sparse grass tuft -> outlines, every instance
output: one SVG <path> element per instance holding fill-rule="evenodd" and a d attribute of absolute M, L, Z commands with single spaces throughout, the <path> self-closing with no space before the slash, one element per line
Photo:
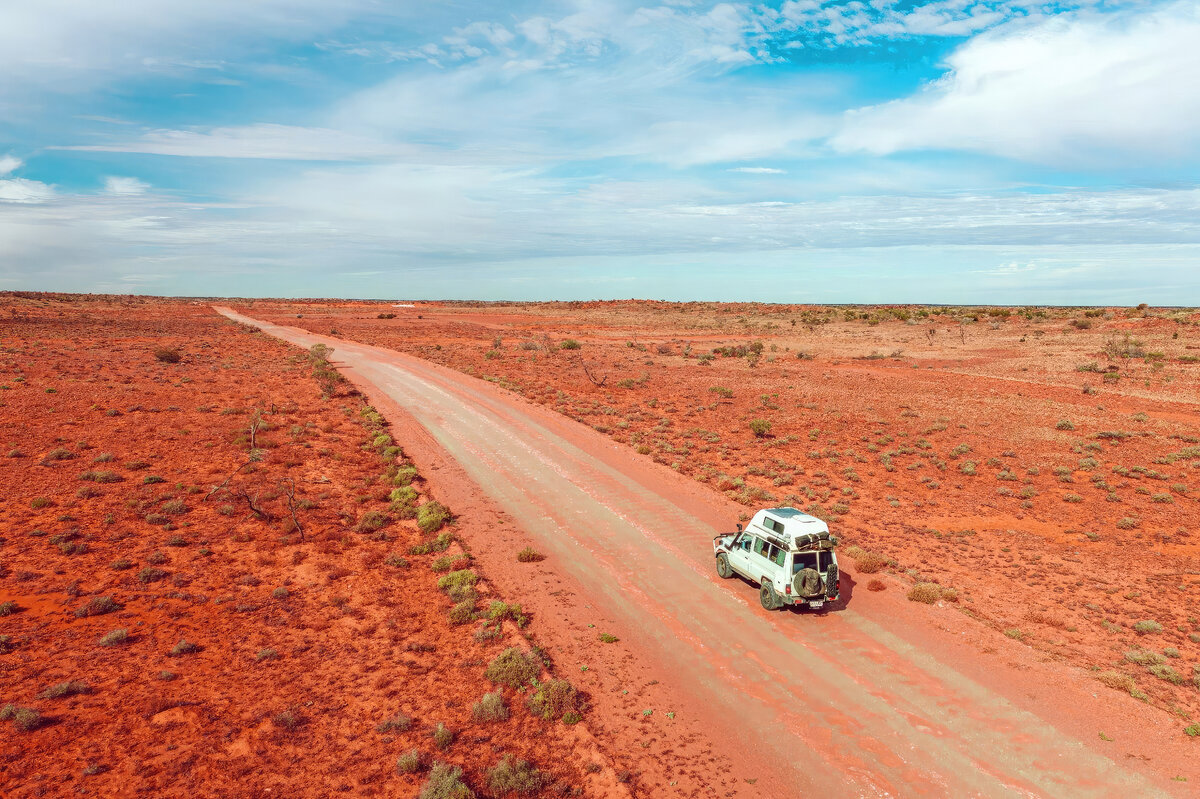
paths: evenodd
<path fill-rule="evenodd" d="M 376 728 L 377 731 L 382 733 L 393 732 L 403 732 L 409 730 L 412 725 L 412 719 L 403 713 L 397 713 L 396 715 L 380 723 Z"/>
<path fill-rule="evenodd" d="M 431 734 L 435 744 L 439 749 L 446 750 L 453 744 L 456 734 L 443 723 L 439 722 Z"/>
<path fill-rule="evenodd" d="M 66 681 L 47 688 L 37 697 L 41 699 L 53 699 L 81 694 L 85 694 L 89 692 L 90 688 L 87 683 L 80 681 Z"/>
<path fill-rule="evenodd" d="M 418 772 L 423 768 L 423 755 L 419 750 L 414 749 L 409 752 L 403 754 L 398 757 L 396 763 L 396 772 L 399 774 L 410 774 Z"/>
<path fill-rule="evenodd" d="M 907 598 L 911 601 L 927 604 L 934 604 L 942 598 L 942 591 L 941 587 L 934 583 L 929 583 L 916 583 L 908 592 Z"/>
<path fill-rule="evenodd" d="M 538 562 L 544 560 L 545 556 L 539 553 L 531 547 L 527 546 L 517 553 L 517 560 L 523 563 Z"/>
<path fill-rule="evenodd" d="M 99 641 L 100 645 L 108 647 L 114 646 L 126 643 L 129 637 L 127 628 L 119 628 L 106 633 Z"/>
<path fill-rule="evenodd" d="M 509 712 L 504 703 L 503 695 L 499 690 L 484 695 L 480 700 L 472 705 L 472 718 L 477 722 L 496 722 L 508 720 Z"/>
<path fill-rule="evenodd" d="M 200 651 L 200 646 L 194 642 L 190 642 L 185 639 L 181 639 L 170 651 L 170 656 L 178 656 L 195 653 Z"/>
<path fill-rule="evenodd" d="M 1144 634 L 1157 633 L 1162 631 L 1162 625 L 1152 620 L 1143 620 L 1137 622 L 1133 625 L 1133 629 L 1140 634 Z"/>
<path fill-rule="evenodd" d="M 123 607 L 109 596 L 98 596 L 93 598 L 73 613 L 78 618 L 102 615 L 120 610 Z"/>

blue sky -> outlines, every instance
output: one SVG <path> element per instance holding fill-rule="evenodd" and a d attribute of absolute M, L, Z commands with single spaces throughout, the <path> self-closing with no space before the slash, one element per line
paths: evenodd
<path fill-rule="evenodd" d="M 120 4 L 43 0 L 0 8 L 0 289 L 207 295 L 518 299 L 658 298 L 798 302 L 894 302 L 1200 305 L 1200 6 L 1195 2 L 989 2 L 985 0 L 709 3 L 700 0 L 394 3 L 377 0 L 125 0 Z"/>

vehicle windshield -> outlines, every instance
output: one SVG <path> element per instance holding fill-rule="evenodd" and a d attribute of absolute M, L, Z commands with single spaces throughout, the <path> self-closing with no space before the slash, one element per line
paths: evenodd
<path fill-rule="evenodd" d="M 802 552 L 793 554 L 793 575 L 806 568 L 812 568 L 820 571 L 819 564 L 819 556 L 822 554 L 816 550 L 811 552 Z"/>

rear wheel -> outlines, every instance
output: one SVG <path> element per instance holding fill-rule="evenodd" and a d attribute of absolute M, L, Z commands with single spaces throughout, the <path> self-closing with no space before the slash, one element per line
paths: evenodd
<path fill-rule="evenodd" d="M 716 570 L 719 577 L 727 579 L 733 576 L 733 571 L 726 554 L 723 553 L 716 556 Z"/>
<path fill-rule="evenodd" d="M 770 583 L 762 583 L 760 590 L 760 602 L 763 608 L 769 610 L 776 610 L 781 604 L 777 595 Z"/>

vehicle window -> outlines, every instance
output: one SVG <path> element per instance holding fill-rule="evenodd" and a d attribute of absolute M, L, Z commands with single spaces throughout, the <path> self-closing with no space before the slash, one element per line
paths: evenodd
<path fill-rule="evenodd" d="M 783 550 L 773 546 L 770 558 L 776 565 L 783 567 L 786 555 L 786 552 Z"/>
<path fill-rule="evenodd" d="M 764 555 L 764 547 L 767 546 L 766 542 L 762 539 L 755 537 L 754 536 L 752 548 L 755 554 Z"/>
<path fill-rule="evenodd" d="M 748 536 L 744 536 L 738 540 L 736 546 L 740 549 L 745 551 L 749 551 L 751 546 L 752 538 Z"/>
<path fill-rule="evenodd" d="M 794 574 L 806 568 L 818 569 L 818 552 L 803 552 L 794 554 L 793 569 Z"/>
<path fill-rule="evenodd" d="M 784 525 L 780 522 L 768 517 L 764 519 L 763 526 L 767 529 L 779 533 L 784 533 Z"/>

